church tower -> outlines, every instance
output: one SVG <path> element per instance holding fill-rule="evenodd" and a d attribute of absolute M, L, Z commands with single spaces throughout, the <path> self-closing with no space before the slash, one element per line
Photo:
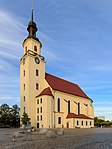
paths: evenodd
<path fill-rule="evenodd" d="M 47 73 L 45 73 L 45 64 L 46 64 L 45 60 L 43 56 L 41 56 L 41 49 L 42 45 L 40 41 L 36 35 L 36 33 L 38 30 L 36 23 L 34 21 L 33 16 L 34 10 L 32 7 L 31 19 L 29 23 L 27 28 L 28 34 L 27 38 L 24 40 L 23 45 L 24 53 L 21 59 L 20 60 L 20 119 L 25 111 L 28 115 L 30 119 L 31 125 L 37 128 L 72 128 L 89 128 L 94 127 L 94 109 L 92 105 L 92 101 L 83 91 L 78 85 L 63 79 L 57 77 Z"/>
<path fill-rule="evenodd" d="M 45 74 L 45 61 L 43 56 L 41 56 L 41 52 L 40 50 L 42 46 L 41 42 L 39 40 L 36 35 L 37 30 L 38 32 L 37 26 L 33 19 L 33 16 L 34 10 L 32 7 L 31 19 L 28 25 L 27 29 L 28 33 L 28 37 L 24 40 L 23 44 L 24 54 L 21 59 L 20 62 L 20 116 L 21 118 L 24 112 L 28 114 L 31 120 L 31 126 L 35 126 L 36 122 L 36 102 L 35 97 L 42 91 L 44 82 Z"/>

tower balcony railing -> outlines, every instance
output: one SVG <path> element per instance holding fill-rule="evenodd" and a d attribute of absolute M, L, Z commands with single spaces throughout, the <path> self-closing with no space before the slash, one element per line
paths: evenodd
<path fill-rule="evenodd" d="M 40 55 L 33 51 L 29 50 L 24 54 L 23 58 L 24 56 L 25 58 L 25 56 L 30 54 L 30 55 L 34 56 L 38 56 L 42 59 L 41 60 L 45 61 L 45 58 L 41 55 Z M 22 59 L 21 57 L 21 59 L 20 62 Z"/>

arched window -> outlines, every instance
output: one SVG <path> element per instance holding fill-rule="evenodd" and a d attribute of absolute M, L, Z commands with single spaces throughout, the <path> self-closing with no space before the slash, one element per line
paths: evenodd
<path fill-rule="evenodd" d="M 61 117 L 58 117 L 58 124 L 61 124 Z"/>
<path fill-rule="evenodd" d="M 23 98 L 25 102 L 25 95 Z"/>
<path fill-rule="evenodd" d="M 77 127 L 79 125 L 79 121 L 77 121 Z"/>
<path fill-rule="evenodd" d="M 36 70 L 36 76 L 40 75 L 39 74 L 39 72 L 37 68 Z"/>
<path fill-rule="evenodd" d="M 42 103 L 42 97 L 40 100 L 40 103 Z"/>
<path fill-rule="evenodd" d="M 60 98 L 58 98 L 57 105 L 57 111 L 60 112 Z"/>
<path fill-rule="evenodd" d="M 40 84 L 36 83 L 36 90 L 39 90 L 39 85 Z"/>
<path fill-rule="evenodd" d="M 39 121 L 39 116 L 37 116 L 37 121 Z"/>
<path fill-rule="evenodd" d="M 80 103 L 78 101 L 78 114 L 80 114 Z"/>
<path fill-rule="evenodd" d="M 42 113 L 42 106 L 40 109 L 40 113 Z"/>
<path fill-rule="evenodd" d="M 23 75 L 25 78 L 25 70 L 23 70 Z"/>
<path fill-rule="evenodd" d="M 37 46 L 34 46 L 34 51 L 37 52 Z"/>
<path fill-rule="evenodd" d="M 92 123 L 90 120 L 90 125 L 91 127 Z"/>
<path fill-rule="evenodd" d="M 42 122 L 42 116 L 41 114 L 40 119 Z"/>
<path fill-rule="evenodd" d="M 70 113 L 70 99 L 68 102 L 68 113 Z"/>
<path fill-rule="evenodd" d="M 88 121 L 86 121 L 86 127 L 88 125 Z"/>
<path fill-rule="evenodd" d="M 26 111 L 24 106 L 24 108 L 24 114 Z"/>
<path fill-rule="evenodd" d="M 25 85 L 24 83 L 23 88 L 25 91 Z"/>

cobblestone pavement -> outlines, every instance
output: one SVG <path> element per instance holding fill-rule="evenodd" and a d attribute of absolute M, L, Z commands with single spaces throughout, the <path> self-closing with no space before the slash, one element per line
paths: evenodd
<path fill-rule="evenodd" d="M 91 129 L 64 129 L 64 135 L 56 135 L 49 137 L 45 134 L 24 134 L 24 136 L 19 138 L 18 139 L 17 137 L 15 142 L 12 142 L 12 136 L 13 132 L 18 131 L 17 129 L 0 129 L 0 149 L 112 149 L 112 128 L 93 128 Z"/>

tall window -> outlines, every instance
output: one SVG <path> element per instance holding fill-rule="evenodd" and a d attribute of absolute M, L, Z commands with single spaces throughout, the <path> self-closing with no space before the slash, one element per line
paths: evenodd
<path fill-rule="evenodd" d="M 40 119 L 42 122 L 42 116 L 41 114 Z"/>
<path fill-rule="evenodd" d="M 25 78 L 25 70 L 23 70 L 23 75 Z"/>
<path fill-rule="evenodd" d="M 83 125 L 83 120 L 82 122 L 82 127 Z"/>
<path fill-rule="evenodd" d="M 23 97 L 24 99 L 25 102 L 25 96 Z"/>
<path fill-rule="evenodd" d="M 23 87 L 25 91 L 25 83 L 23 86 Z"/>
<path fill-rule="evenodd" d="M 39 86 L 37 82 L 36 84 L 36 90 L 40 89 L 39 88 Z"/>
<path fill-rule="evenodd" d="M 70 113 L 70 99 L 68 102 L 68 113 Z"/>
<path fill-rule="evenodd" d="M 90 127 L 92 124 L 90 120 L 90 122 Z"/>
<path fill-rule="evenodd" d="M 37 99 L 37 104 L 39 104 L 39 99 Z"/>
<path fill-rule="evenodd" d="M 78 101 L 78 114 L 80 114 L 80 103 Z"/>
<path fill-rule="evenodd" d="M 42 97 L 40 100 L 40 103 L 42 103 Z"/>
<path fill-rule="evenodd" d="M 39 72 L 37 68 L 36 70 L 36 76 L 40 75 L 39 74 Z"/>
<path fill-rule="evenodd" d="M 25 106 L 24 108 L 24 114 L 25 112 Z"/>
<path fill-rule="evenodd" d="M 34 46 L 34 51 L 37 52 L 37 46 Z"/>
<path fill-rule="evenodd" d="M 39 121 L 39 116 L 37 116 L 37 121 Z"/>
<path fill-rule="evenodd" d="M 42 106 L 40 109 L 40 113 L 42 113 Z"/>
<path fill-rule="evenodd" d="M 61 117 L 58 117 L 58 124 L 61 124 Z"/>
<path fill-rule="evenodd" d="M 79 121 L 77 121 L 77 127 L 79 125 Z"/>
<path fill-rule="evenodd" d="M 87 127 L 88 123 L 86 120 L 86 125 Z"/>
<path fill-rule="evenodd" d="M 59 113 L 60 111 L 60 98 L 58 98 L 58 102 L 57 105 L 58 103 L 57 108 L 59 109 L 57 109 Z"/>
<path fill-rule="evenodd" d="M 37 108 L 37 113 L 39 113 L 39 108 Z"/>
<path fill-rule="evenodd" d="M 87 117 L 88 115 L 88 111 L 89 113 L 88 108 L 88 104 L 86 104 L 87 112 Z"/>

